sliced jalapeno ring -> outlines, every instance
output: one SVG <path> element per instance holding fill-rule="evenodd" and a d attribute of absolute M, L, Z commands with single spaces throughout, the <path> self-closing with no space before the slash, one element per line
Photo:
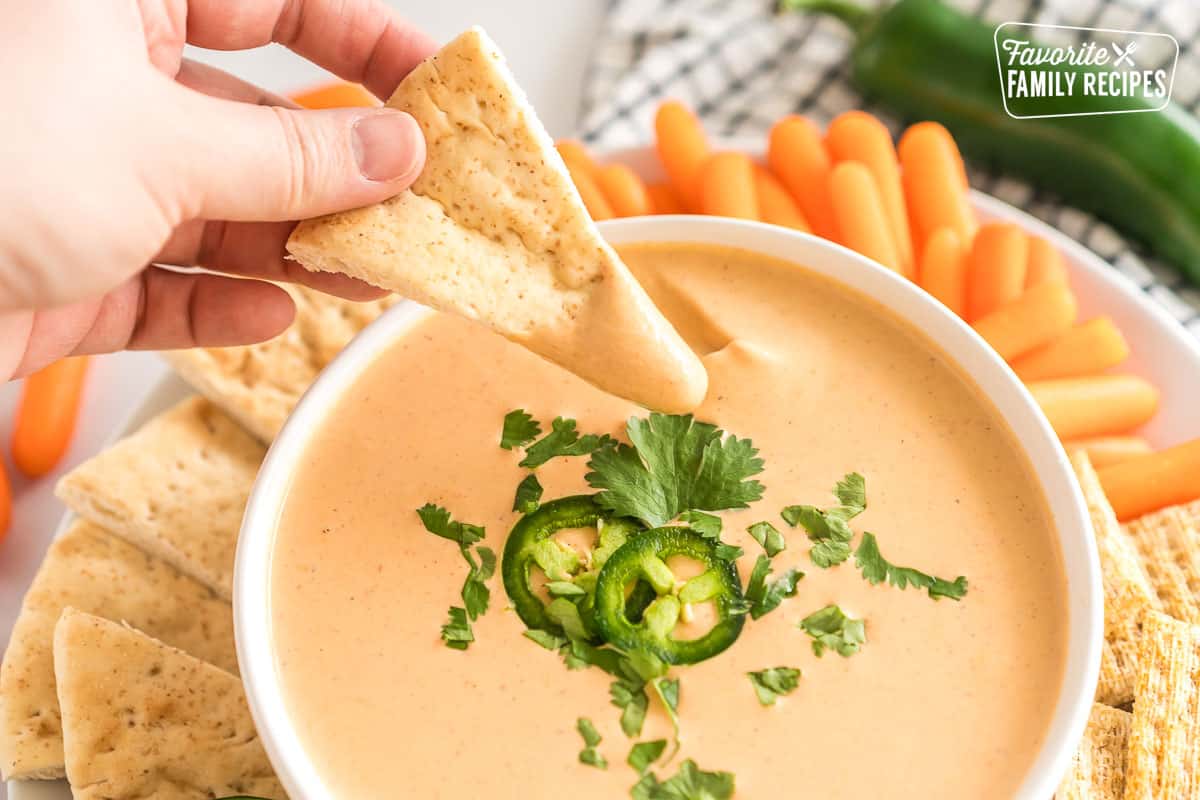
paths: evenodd
<path fill-rule="evenodd" d="M 600 571 L 595 594 L 595 624 L 605 641 L 622 650 L 646 652 L 669 664 L 691 664 L 708 659 L 727 649 L 739 636 L 744 624 L 744 615 L 736 612 L 743 600 L 740 580 L 734 563 L 718 558 L 716 543 L 687 528 L 664 527 L 647 531 L 631 538 L 610 557 Z M 679 587 L 672 577 L 670 588 L 663 592 L 646 608 L 640 621 L 634 621 L 628 613 L 627 586 L 641 580 L 661 589 L 667 581 L 662 571 L 668 558 L 677 554 L 702 563 L 706 571 Z M 694 639 L 675 639 L 671 635 L 677 625 L 682 602 L 681 593 L 694 602 L 711 600 L 716 607 L 717 621 L 709 631 Z"/>
<path fill-rule="evenodd" d="M 518 615 L 528 627 L 557 633 L 564 632 L 563 620 L 574 618 L 562 603 L 574 603 L 589 640 L 595 636 L 592 588 L 599 565 L 626 542 L 630 535 L 643 529 L 638 522 L 624 518 L 610 519 L 593 501 L 593 495 L 576 495 L 545 503 L 533 512 L 522 516 L 511 530 L 505 545 L 501 567 L 502 580 L 507 594 Z M 559 604 L 552 611 L 534 591 L 530 580 L 533 567 L 541 569 L 551 581 L 577 581 L 584 593 L 571 599 L 559 598 L 550 602 Z M 559 531 L 574 528 L 597 528 L 597 543 L 592 552 L 591 572 L 580 572 L 584 565 L 575 551 L 551 538 Z M 657 595 L 649 586 L 640 583 L 630 600 L 629 611 L 639 615 Z M 578 639 L 580 631 L 577 623 L 571 623 L 569 633 Z"/>

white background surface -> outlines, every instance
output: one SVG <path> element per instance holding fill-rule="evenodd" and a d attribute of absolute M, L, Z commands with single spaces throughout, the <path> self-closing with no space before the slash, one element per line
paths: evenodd
<path fill-rule="evenodd" d="M 505 0 L 501 2 L 457 2 L 453 0 L 391 0 L 405 16 L 443 42 L 470 25 L 479 24 L 498 42 L 545 124 L 556 137 L 572 132 L 578 111 L 580 91 L 591 44 L 602 17 L 603 3 L 598 0 Z M 15 475 L 7 451 L 19 385 L 0 383 L 0 440 L 16 497 L 12 528 L 0 545 L 0 643 L 5 642 L 21 598 L 38 565 L 63 508 L 53 496 L 52 487 L 59 474 L 98 451 L 166 368 L 150 353 L 127 353 L 94 358 L 86 390 L 83 412 L 73 446 L 58 473 L 31 483 Z M 187 56 L 211 63 L 280 94 L 327 79 L 326 72 L 275 46 L 239 53 L 191 51 Z"/>

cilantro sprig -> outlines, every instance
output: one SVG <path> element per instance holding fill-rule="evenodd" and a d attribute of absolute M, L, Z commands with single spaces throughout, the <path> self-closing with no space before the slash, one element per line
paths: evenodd
<path fill-rule="evenodd" d="M 846 474 L 836 485 L 833 492 L 839 504 L 823 510 L 811 505 L 796 505 L 785 507 L 781 512 L 782 519 L 791 527 L 802 526 L 813 543 L 810 553 L 810 558 L 816 566 L 826 569 L 844 562 L 851 554 L 850 540 L 854 537 L 848 521 L 866 509 L 865 480 L 861 474 L 855 472 Z"/>
<path fill-rule="evenodd" d="M 935 599 L 945 597 L 958 601 L 966 594 L 968 585 L 965 576 L 959 576 L 953 581 L 933 576 L 910 567 L 900 567 L 892 564 L 885 559 L 880 552 L 876 537 L 868 532 L 864 532 L 860 543 L 855 552 L 855 562 L 864 578 L 872 585 L 876 585 L 886 580 L 889 584 L 903 590 L 909 586 L 926 589 L 930 597 Z"/>
<path fill-rule="evenodd" d="M 710 772 L 701 770 L 692 759 L 687 759 L 681 764 L 677 773 L 665 781 L 661 781 L 651 772 L 647 772 L 631 790 L 632 800 L 731 800 L 735 790 L 735 779 L 731 773 L 722 771 Z"/>
<path fill-rule="evenodd" d="M 866 641 L 865 620 L 848 617 L 839 606 L 831 604 L 806 617 L 799 623 L 799 627 L 812 638 L 812 647 L 815 654 L 820 658 L 826 649 L 832 649 L 844 657 L 857 653 Z"/>
<path fill-rule="evenodd" d="M 555 418 L 551 425 L 551 431 L 535 442 L 525 447 L 525 455 L 518 465 L 522 467 L 534 469 L 557 457 L 590 455 L 599 450 L 612 448 L 616 441 L 607 434 L 598 435 L 594 434 L 578 435 L 576 420 L 559 416 Z"/>
<path fill-rule="evenodd" d="M 496 555 L 492 549 L 476 544 L 484 538 L 485 529 L 481 526 L 454 520 L 449 512 L 443 507 L 428 503 L 415 511 L 427 531 L 458 544 L 462 556 L 468 565 L 469 571 L 461 590 L 463 606 L 452 606 L 449 610 L 447 622 L 441 627 L 441 637 L 448 648 L 466 650 L 475 639 L 471 623 L 488 610 L 490 602 L 490 590 L 487 583 L 494 575 L 497 563 Z M 474 555 L 471 546 L 475 546 Z"/>
<path fill-rule="evenodd" d="M 728 435 L 715 425 L 695 421 L 691 415 L 671 415 L 651 413 L 647 419 L 633 418 L 627 421 L 626 432 L 631 443 L 598 449 L 591 455 L 586 481 L 601 492 L 595 497 L 599 505 L 617 515 L 638 518 L 651 527 L 662 526 L 686 511 L 711 511 L 746 507 L 763 496 L 763 485 L 750 477 L 763 472 L 763 462 L 751 441 Z"/>
<path fill-rule="evenodd" d="M 798 687 L 801 674 L 799 669 L 788 667 L 776 667 L 747 673 L 761 706 L 773 706 L 778 697 L 789 694 Z"/>

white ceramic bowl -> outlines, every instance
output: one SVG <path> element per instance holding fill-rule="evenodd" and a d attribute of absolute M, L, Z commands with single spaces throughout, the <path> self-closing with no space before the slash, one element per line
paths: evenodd
<path fill-rule="evenodd" d="M 1062 448 L 1028 393 L 1003 361 L 962 321 L 907 280 L 845 248 L 822 239 L 763 224 L 692 216 L 634 218 L 603 223 L 602 230 L 611 243 L 688 241 L 737 247 L 793 262 L 836 279 L 880 303 L 925 332 L 989 396 L 1023 446 L 1048 499 L 1060 541 L 1069 587 L 1069 640 L 1063 685 L 1047 737 L 1017 796 L 1029 800 L 1044 800 L 1053 794 L 1085 726 L 1097 682 L 1102 631 L 1102 597 L 1100 571 L 1086 508 Z M 292 800 L 333 800 L 303 749 L 283 696 L 272 645 L 271 558 L 278 519 L 300 453 L 341 395 L 378 356 L 429 311 L 413 303 L 403 301 L 367 328 L 329 365 L 305 395 L 271 447 L 255 485 L 244 517 L 237 555 L 234 600 L 238 658 L 252 713 L 269 756 Z"/>

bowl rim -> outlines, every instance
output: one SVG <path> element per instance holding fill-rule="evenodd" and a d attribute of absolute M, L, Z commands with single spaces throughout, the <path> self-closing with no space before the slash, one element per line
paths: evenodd
<path fill-rule="evenodd" d="M 612 245 L 639 242 L 685 242 L 730 246 L 789 261 L 831 278 L 872 299 L 921 332 L 988 397 L 1022 447 L 1050 507 L 1066 573 L 1068 616 L 1067 658 L 1053 716 L 1040 749 L 1015 797 L 1040 800 L 1054 793 L 1088 720 L 1098 678 L 1103 627 L 1103 599 L 1099 561 L 1089 514 L 1066 453 L 1028 391 L 1003 360 L 966 323 L 905 278 L 851 250 L 815 236 L 757 222 L 694 216 L 655 216 L 605 221 L 599 228 Z M 378 355 L 432 311 L 409 300 L 402 300 L 369 325 L 326 367 L 302 397 L 268 451 L 249 498 L 240 531 L 234 578 L 234 616 L 237 653 L 249 707 L 268 755 L 289 796 L 299 800 L 334 798 L 307 757 L 296 727 L 290 723 L 271 638 L 271 556 L 283 503 L 299 456 L 326 414 Z"/>

